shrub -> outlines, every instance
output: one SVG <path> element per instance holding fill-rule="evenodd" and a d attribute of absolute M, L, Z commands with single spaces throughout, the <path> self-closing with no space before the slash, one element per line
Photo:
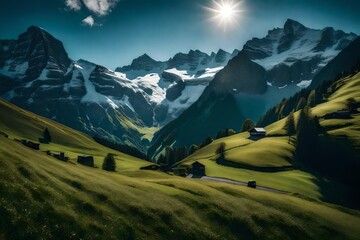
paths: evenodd
<path fill-rule="evenodd" d="M 102 167 L 102 168 L 107 171 L 115 171 L 116 167 L 116 163 L 114 157 L 114 155 L 110 153 L 109 152 L 105 158 L 104 157 L 104 161 Z"/>

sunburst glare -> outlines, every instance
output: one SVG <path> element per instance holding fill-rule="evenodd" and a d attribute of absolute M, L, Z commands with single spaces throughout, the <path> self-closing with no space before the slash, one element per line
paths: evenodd
<path fill-rule="evenodd" d="M 215 0 L 211 1 L 213 2 L 212 6 L 204 7 L 209 11 L 210 11 L 212 15 L 210 19 L 215 22 L 225 30 L 231 26 L 236 24 L 238 22 L 242 12 L 244 12 L 242 4 L 243 1 L 239 0 Z"/>

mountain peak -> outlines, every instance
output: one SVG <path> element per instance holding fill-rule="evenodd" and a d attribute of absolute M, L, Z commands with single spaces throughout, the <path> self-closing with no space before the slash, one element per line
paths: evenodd
<path fill-rule="evenodd" d="M 220 48 L 217 53 L 218 54 L 226 54 L 229 53 L 224 50 Z"/>
<path fill-rule="evenodd" d="M 302 31 L 306 29 L 306 27 L 297 21 L 296 21 L 292 19 L 287 19 L 287 20 L 284 25 L 284 29 L 286 33 L 291 33 L 289 32 L 294 33 L 300 31 Z"/>
<path fill-rule="evenodd" d="M 150 57 L 147 53 L 144 53 L 144 54 L 140 56 L 137 58 L 136 59 L 150 60 L 155 61 L 155 60 Z"/>
<path fill-rule="evenodd" d="M 40 27 L 35 25 L 30 25 L 32 26 L 28 27 L 27 32 L 30 31 L 40 31 L 44 30 Z"/>
<path fill-rule="evenodd" d="M 155 67 L 159 66 L 162 63 L 160 62 L 159 62 L 150 57 L 149 55 L 145 53 L 137 58 L 134 59 L 131 64 L 131 68 L 135 70 L 137 70 L 144 69 L 148 71 L 154 68 Z"/>

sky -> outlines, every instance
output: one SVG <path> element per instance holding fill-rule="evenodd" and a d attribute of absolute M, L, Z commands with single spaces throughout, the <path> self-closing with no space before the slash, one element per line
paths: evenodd
<path fill-rule="evenodd" d="M 208 53 L 215 52 L 221 49 L 231 52 L 235 49 L 241 50 L 246 41 L 254 37 L 264 37 L 271 28 L 282 27 L 288 18 L 296 20 L 308 27 L 318 29 L 329 26 L 360 35 L 360 0 L 354 0 L 186 0 L 0 0 L 0 39 L 15 39 L 31 25 L 40 26 L 64 43 L 65 48 L 72 60 L 85 59 L 107 67 L 111 69 L 121 66 L 130 64 L 133 59 L 145 53 L 157 60 L 166 60 L 180 52 L 187 52 L 192 49 L 197 49 Z M 235 6 L 229 18 L 215 17 L 223 14 L 216 11 L 216 3 L 228 5 L 230 1 Z"/>

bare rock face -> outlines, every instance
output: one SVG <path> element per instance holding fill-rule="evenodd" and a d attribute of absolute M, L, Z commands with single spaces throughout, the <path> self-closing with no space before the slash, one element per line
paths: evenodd
<path fill-rule="evenodd" d="M 247 42 L 244 46 L 243 51 L 247 54 L 250 59 L 265 68 L 267 81 L 271 86 L 282 87 L 294 85 L 304 81 L 310 82 L 318 72 L 338 54 L 342 50 L 352 42 L 357 36 L 352 33 L 345 33 L 340 30 L 335 30 L 329 27 L 322 30 L 317 30 L 308 28 L 296 21 L 288 19 L 282 28 L 276 28 L 269 31 L 266 37 L 260 39 L 255 38 Z"/>
<path fill-rule="evenodd" d="M 352 33 L 346 33 L 329 28 L 318 30 L 308 28 L 296 21 L 288 19 L 282 28 L 271 29 L 264 38 L 255 38 L 247 42 L 241 51 L 236 54 L 223 69 L 218 72 L 197 101 L 176 119 L 165 126 L 155 134 L 151 147 L 148 151 L 149 155 L 157 155 L 167 143 L 173 146 L 189 146 L 193 144 L 198 144 L 210 134 L 213 138 L 220 129 L 232 128 L 236 129 L 240 123 L 251 114 L 255 122 L 268 107 L 267 104 L 271 103 L 275 97 L 280 99 L 293 94 L 306 84 L 310 83 L 313 78 L 315 82 L 321 81 L 334 72 L 325 67 L 333 59 L 344 52 L 346 46 L 352 46 L 352 51 L 357 51 L 352 42 L 357 36 Z M 342 69 L 348 69 L 341 62 L 347 63 L 346 58 L 354 59 L 349 56 L 350 50 L 333 66 L 341 64 Z M 227 55 L 220 51 L 210 56 L 220 60 Z M 321 71 L 321 77 L 314 77 Z M 329 71 L 322 73 L 323 68 Z"/>
<path fill-rule="evenodd" d="M 156 61 L 146 54 L 143 54 L 143 55 L 139 57 L 134 59 L 131 64 L 132 65 L 117 68 L 115 71 L 120 72 L 125 72 L 131 70 L 141 70 L 150 71 L 158 67 L 164 66 L 163 65 L 164 63 L 160 61 Z"/>
<path fill-rule="evenodd" d="M 166 99 L 170 100 L 168 101 L 173 101 L 178 98 L 181 94 L 181 93 L 185 88 L 185 82 L 181 80 L 175 84 L 171 86 L 171 87 L 167 89 L 166 94 Z"/>
<path fill-rule="evenodd" d="M 229 61 L 228 65 L 217 74 L 214 79 L 210 84 L 206 91 L 209 92 L 209 91 L 217 93 L 230 93 L 235 90 L 238 92 L 250 94 L 261 94 L 265 92 L 267 88 L 267 84 L 265 78 L 265 72 L 264 68 L 250 60 L 245 52 L 241 51 L 236 57 Z"/>

